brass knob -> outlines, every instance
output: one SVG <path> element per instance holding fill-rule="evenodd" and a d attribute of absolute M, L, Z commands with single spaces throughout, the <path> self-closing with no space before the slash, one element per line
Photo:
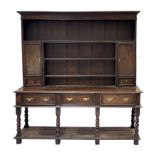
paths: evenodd
<path fill-rule="evenodd" d="M 123 97 L 123 99 L 126 103 L 129 99 L 129 97 Z"/>
<path fill-rule="evenodd" d="M 113 97 L 108 97 L 106 98 L 109 102 L 113 100 Z"/>
<path fill-rule="evenodd" d="M 33 101 L 34 98 L 32 97 L 28 97 L 25 99 L 29 102 Z"/>
<path fill-rule="evenodd" d="M 49 97 L 43 97 L 42 100 L 46 102 L 50 101 L 49 100 Z"/>
<path fill-rule="evenodd" d="M 87 97 L 83 97 L 83 101 L 85 102 L 89 100 L 91 98 Z"/>
<path fill-rule="evenodd" d="M 70 102 L 73 100 L 73 97 L 67 97 L 66 100 Z"/>

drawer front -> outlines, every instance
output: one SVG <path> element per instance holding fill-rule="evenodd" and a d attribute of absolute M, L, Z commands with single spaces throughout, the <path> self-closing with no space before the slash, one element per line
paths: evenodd
<path fill-rule="evenodd" d="M 118 83 L 119 86 L 134 86 L 135 85 L 135 81 L 134 78 L 119 78 Z"/>
<path fill-rule="evenodd" d="M 127 95 L 126 94 L 124 95 L 115 95 L 111 94 L 113 95 L 104 95 L 102 96 L 102 100 L 101 104 L 104 105 L 132 105 L 136 104 L 136 95 L 129 95 L 131 94 Z"/>
<path fill-rule="evenodd" d="M 83 105 L 91 105 L 95 104 L 95 95 L 89 95 L 91 94 L 86 95 L 88 94 L 81 94 L 83 95 L 79 94 L 75 95 L 77 94 L 64 94 L 62 98 L 62 104 L 66 104 L 73 105 L 77 104 L 78 106 L 78 104 Z"/>
<path fill-rule="evenodd" d="M 24 95 L 23 98 L 23 102 L 21 102 L 25 105 L 55 105 L 55 95 L 53 94 L 42 94 L 44 95 L 40 94 L 42 95 L 35 94 L 37 95 L 33 94 L 26 94 L 28 95 Z"/>
<path fill-rule="evenodd" d="M 43 85 L 43 82 L 41 78 L 27 78 L 29 79 L 25 79 L 25 86 L 39 86 Z"/>

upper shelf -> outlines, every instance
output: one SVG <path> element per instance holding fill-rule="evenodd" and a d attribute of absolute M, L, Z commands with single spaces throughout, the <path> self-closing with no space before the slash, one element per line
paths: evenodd
<path fill-rule="evenodd" d="M 136 41 L 132 40 L 30 40 L 32 41 L 28 40 L 30 41 L 24 41 L 25 44 L 41 43 L 48 44 L 48 43 L 51 44 L 49 43 L 53 44 L 51 43 L 56 44 L 56 43 L 60 44 L 58 43 L 62 44 L 60 43 L 64 44 L 68 44 L 72 43 L 70 44 L 75 43 L 75 44 L 82 43 L 89 43 L 87 44 L 91 43 L 95 43 L 93 44 L 98 43 L 127 43 L 132 44 Z"/>
<path fill-rule="evenodd" d="M 105 40 L 109 41 L 116 40 L 122 41 L 127 40 L 133 41 L 135 38 L 136 33 L 135 32 L 135 25 L 136 27 L 135 21 L 131 20 L 127 21 L 119 20 L 121 21 L 112 20 L 108 20 L 86 21 L 78 21 L 80 20 L 72 21 L 65 21 L 55 20 L 51 21 L 41 20 L 25 20 L 22 22 L 23 28 L 23 40 L 87 40 L 97 40 L 101 41 Z"/>
<path fill-rule="evenodd" d="M 107 60 L 108 61 L 115 60 L 115 57 L 111 58 L 96 58 L 98 57 L 94 58 L 96 57 L 88 58 L 84 58 L 78 57 L 76 58 L 45 58 L 43 59 L 47 61 L 54 60 L 72 60 L 70 61 L 77 60 Z"/>
<path fill-rule="evenodd" d="M 133 41 L 129 40 L 121 40 L 123 41 L 119 40 L 48 40 L 50 41 L 47 40 L 42 42 L 47 43 L 114 43 L 118 42 L 116 43 L 123 42 L 133 43 Z"/>

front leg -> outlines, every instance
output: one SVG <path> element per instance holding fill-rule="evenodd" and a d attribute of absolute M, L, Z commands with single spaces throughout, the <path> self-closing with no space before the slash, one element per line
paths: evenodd
<path fill-rule="evenodd" d="M 131 128 L 135 128 L 135 108 L 132 108 L 131 117 Z"/>
<path fill-rule="evenodd" d="M 140 108 L 135 108 L 135 129 L 134 140 L 134 144 L 137 145 L 138 145 L 139 141 L 139 118 L 140 112 Z"/>
<path fill-rule="evenodd" d="M 28 113 L 28 107 L 25 107 L 25 123 L 24 128 L 28 128 L 29 126 Z"/>
<path fill-rule="evenodd" d="M 20 119 L 21 113 L 21 107 L 16 107 L 17 123 L 17 130 L 16 139 L 16 143 L 19 144 L 22 142 L 21 135 L 21 117 Z"/>
<path fill-rule="evenodd" d="M 61 110 L 60 107 L 56 107 L 56 137 L 55 142 L 56 144 L 60 144 L 60 114 Z"/>
<path fill-rule="evenodd" d="M 99 144 L 100 143 L 99 138 L 99 119 L 100 111 L 100 107 L 96 107 L 95 109 L 96 121 L 96 131 L 95 140 L 95 144 Z"/>

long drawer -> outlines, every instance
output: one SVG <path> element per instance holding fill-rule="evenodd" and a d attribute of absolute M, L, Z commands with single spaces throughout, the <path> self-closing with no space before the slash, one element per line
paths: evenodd
<path fill-rule="evenodd" d="M 55 105 L 55 95 L 53 94 L 26 94 L 22 95 L 22 102 L 20 102 L 24 105 Z"/>
<path fill-rule="evenodd" d="M 98 103 L 99 99 L 99 95 L 91 94 L 62 94 L 59 96 L 61 103 L 61 104 L 68 105 L 83 105 L 87 106 L 88 104 L 88 106 L 93 105 L 100 104 Z"/>
<path fill-rule="evenodd" d="M 102 95 L 101 98 L 101 105 L 135 105 L 136 103 L 136 95 L 134 94 L 110 94 L 106 95 Z"/>

